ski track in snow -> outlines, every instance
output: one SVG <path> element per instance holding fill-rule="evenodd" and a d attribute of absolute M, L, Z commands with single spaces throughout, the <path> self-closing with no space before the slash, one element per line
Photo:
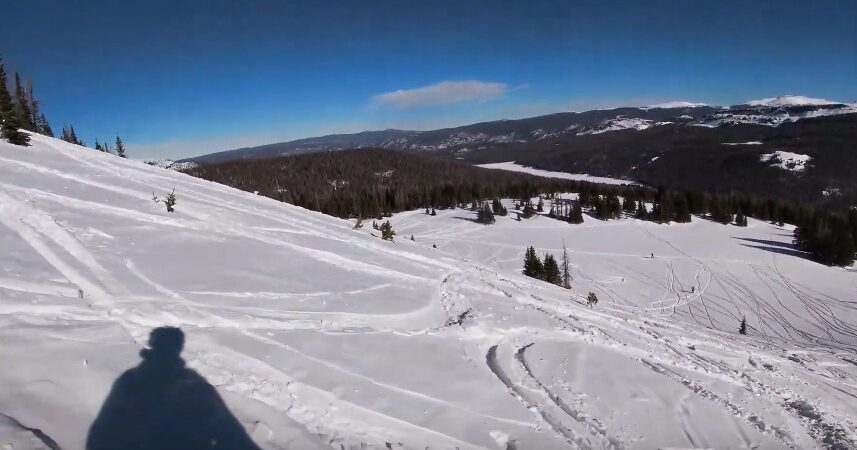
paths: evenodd
<path fill-rule="evenodd" d="M 855 448 L 857 385 L 857 325 L 854 300 L 831 295 L 824 285 L 810 285 L 794 271 L 794 257 L 778 256 L 746 262 L 745 256 L 709 256 L 685 249 L 673 236 L 673 227 L 592 222 L 564 228 L 573 232 L 613 229 L 642 236 L 660 247 L 654 260 L 628 249 L 571 248 L 575 280 L 571 293 L 504 268 L 516 264 L 523 245 L 483 235 L 507 224 L 483 227 L 449 218 L 462 212 L 441 211 L 433 226 L 410 212 L 392 218 L 399 235 L 416 234 L 418 242 L 385 243 L 343 221 L 178 174 L 36 136 L 32 149 L 20 150 L 0 142 L 0 214 L 0 238 L 31 251 L 3 261 L 14 269 L 25 256 L 53 268 L 61 279 L 29 279 L 26 273 L 0 273 L 0 293 L 10 294 L 0 309 L 0 332 L 29 329 L 32 334 L 48 324 L 59 329 L 71 322 L 118 324 L 138 346 L 154 326 L 181 326 L 192 340 L 184 358 L 221 391 L 240 396 L 268 413 L 256 426 L 270 431 L 262 447 L 288 447 L 285 434 L 264 424 L 284 416 L 315 438 L 319 448 L 531 448 L 648 448 L 653 445 L 600 413 L 596 392 L 579 392 L 578 380 L 563 380 L 562 389 L 541 374 L 553 365 L 534 365 L 526 355 L 555 345 L 585 345 L 590 355 L 608 354 L 657 381 L 649 389 L 683 390 L 673 407 L 652 414 L 674 414 L 678 429 L 666 432 L 671 447 L 691 447 L 712 438 L 700 435 L 700 429 L 724 427 L 714 446 L 781 448 Z M 253 290 L 217 282 L 217 262 L 184 260 L 173 271 L 199 264 L 213 274 L 182 285 L 139 248 L 148 236 L 141 233 L 135 250 L 126 238 L 138 229 L 205 237 L 204 246 L 233 242 L 263 246 L 286 260 L 271 259 L 267 264 L 313 264 L 325 273 L 291 280 L 294 290 L 265 278 Z M 19 405 L 0 393 L 0 411 L 15 407 L 15 417 L 57 441 L 85 433 L 42 422 L 36 405 L 52 403 L 28 388 L 38 401 Z M 176 188 L 178 214 L 166 215 L 153 205 L 150 193 Z M 734 418 L 734 423 L 701 423 L 682 410 L 693 407 Z M 749 336 L 735 337 L 735 323 L 748 313 Z M 587 288 L 604 297 L 595 309 L 584 306 Z M 69 331 L 65 341 L 83 345 L 98 340 Z M 355 306 L 377 301 L 401 307 L 349 310 Z M 377 367 L 349 354 L 356 351 L 389 367 Z M 242 254 L 233 256 L 250 267 L 264 268 Z M 555 234 L 549 223 L 537 227 L 540 236 Z M 421 358 L 438 370 L 426 378 Z M 113 367 L 105 354 L 99 370 Z M 92 416 L 92 408 L 68 413 Z M 0 382 L 13 374 L 0 369 Z M 238 420 L 248 413 L 237 404 Z M 517 227 L 549 219 L 537 217 Z M 564 353 L 550 353 L 558 364 Z M 400 366 L 415 370 L 400 376 Z M 3 330 L 14 316 L 16 327 Z"/>

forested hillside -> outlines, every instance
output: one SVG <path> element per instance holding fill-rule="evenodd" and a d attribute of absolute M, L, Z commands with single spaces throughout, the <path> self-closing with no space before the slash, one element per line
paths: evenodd
<path fill-rule="evenodd" d="M 528 198 L 544 193 L 571 191 L 578 192 L 582 183 L 564 180 L 547 179 L 524 174 L 484 169 L 459 162 L 383 149 L 356 149 L 344 151 L 315 153 L 264 160 L 243 160 L 196 167 L 187 171 L 192 175 L 339 217 L 363 216 L 372 217 L 394 212 L 427 207 L 445 208 L 499 196 L 517 198 Z"/>

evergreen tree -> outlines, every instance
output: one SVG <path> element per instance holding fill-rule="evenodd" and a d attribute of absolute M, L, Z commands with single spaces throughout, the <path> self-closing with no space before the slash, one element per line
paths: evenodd
<path fill-rule="evenodd" d="M 117 136 L 115 141 L 116 147 L 116 155 L 122 158 L 126 158 L 125 150 L 123 142 L 119 136 Z"/>
<path fill-rule="evenodd" d="M 673 202 L 675 210 L 675 221 L 679 223 L 687 223 L 691 222 L 691 214 L 689 206 L 686 197 L 682 195 L 675 195 Z"/>
<path fill-rule="evenodd" d="M 507 214 L 507 210 L 503 205 L 500 199 L 498 198 L 494 198 L 492 202 L 492 209 L 494 214 L 497 215 L 502 216 L 506 216 Z"/>
<path fill-rule="evenodd" d="M 82 140 L 80 140 L 76 134 L 75 130 L 73 126 L 74 125 L 69 125 L 70 134 L 71 138 L 71 142 L 77 145 L 84 146 L 85 146 Z"/>
<path fill-rule="evenodd" d="M 640 220 L 647 220 L 648 214 L 646 206 L 642 201 L 639 201 L 637 205 L 635 216 L 635 218 L 639 219 Z"/>
<path fill-rule="evenodd" d="M 5 119 L 3 125 L 3 136 L 12 144 L 22 146 L 28 146 L 30 139 L 29 135 L 19 129 L 16 115 L 12 113 L 7 117 Z"/>
<path fill-rule="evenodd" d="M 743 316 L 739 327 L 739 334 L 746 335 L 747 333 L 747 327 L 746 320 Z"/>
<path fill-rule="evenodd" d="M 735 220 L 735 224 L 738 226 L 742 227 L 746 227 L 747 225 L 747 218 L 743 213 L 740 208 L 736 213 Z"/>
<path fill-rule="evenodd" d="M 623 199 L 622 209 L 626 214 L 632 215 L 636 212 L 637 208 L 636 204 L 630 197 L 626 195 Z"/>
<path fill-rule="evenodd" d="M 174 207 L 176 203 L 176 197 L 174 193 L 174 188 L 171 193 L 167 195 L 166 199 L 164 201 L 167 211 L 171 213 L 174 212 Z"/>
<path fill-rule="evenodd" d="M 30 131 L 35 131 L 32 112 L 30 104 L 30 99 L 27 97 L 26 92 L 22 86 L 19 73 L 15 71 L 15 93 L 13 103 L 14 114 L 16 118 L 17 123 L 20 128 Z"/>
<path fill-rule="evenodd" d="M 530 202 L 528 202 L 523 206 L 523 211 L 521 216 L 526 219 L 531 218 L 534 214 L 535 216 L 535 210 L 533 206 Z"/>
<path fill-rule="evenodd" d="M 561 264 L 561 274 L 562 286 L 566 289 L 571 289 L 570 261 L 565 243 L 563 241 L 563 250 Z"/>
<path fill-rule="evenodd" d="M 587 297 L 587 304 L 589 307 L 593 307 L 597 305 L 598 301 L 598 299 L 595 293 L 590 291 Z"/>
<path fill-rule="evenodd" d="M 817 211 L 813 216 L 803 219 L 801 224 L 794 231 L 794 242 L 797 248 L 811 254 L 813 259 L 823 264 L 845 266 L 853 264 L 855 257 L 855 244 L 849 218 L 823 211 Z"/>
<path fill-rule="evenodd" d="M 706 214 L 708 211 L 708 200 L 706 194 L 700 191 L 690 191 L 686 193 L 686 197 L 689 207 L 691 214 L 702 215 Z"/>
<path fill-rule="evenodd" d="M 29 135 L 19 130 L 19 124 L 14 109 L 14 105 L 8 89 L 6 74 L 3 62 L 0 59 L 0 120 L 2 120 L 2 126 L 0 126 L 0 135 L 12 144 L 26 146 L 29 142 Z"/>
<path fill-rule="evenodd" d="M 659 194 L 658 200 L 654 205 L 650 216 L 653 221 L 660 223 L 668 223 L 675 219 L 675 206 L 671 195 L 664 192 Z"/>
<path fill-rule="evenodd" d="M 558 265 L 556 260 L 552 254 L 547 254 L 544 259 L 543 267 L 544 273 L 544 280 L 550 283 L 558 285 L 562 285 L 561 273 Z"/>
<path fill-rule="evenodd" d="M 380 226 L 381 236 L 383 240 L 393 241 L 395 234 L 396 234 L 389 220 L 387 220 Z"/>
<path fill-rule="evenodd" d="M 852 208 L 849 212 L 849 225 L 851 229 L 852 235 L 852 240 L 857 244 L 857 208 Z"/>
<path fill-rule="evenodd" d="M 579 203 L 583 206 L 589 206 L 592 199 L 591 189 L 588 185 L 584 185 L 581 190 L 578 196 Z"/>
<path fill-rule="evenodd" d="M 436 216 L 437 214 L 434 207 L 433 208 L 432 206 L 430 215 L 432 216 Z"/>
<path fill-rule="evenodd" d="M 492 208 L 485 202 L 479 209 L 477 213 L 477 222 L 486 225 L 495 223 L 494 213 L 493 215 Z"/>
<path fill-rule="evenodd" d="M 541 197 L 539 197 L 536 210 L 538 212 L 543 212 L 544 210 L 544 206 L 543 201 Z"/>
<path fill-rule="evenodd" d="M 35 98 L 33 91 L 33 86 L 31 81 L 27 80 L 25 88 L 26 95 L 29 100 L 31 108 L 31 120 L 33 124 L 33 131 L 46 136 L 53 137 L 53 132 L 44 114 L 41 110 L 41 102 Z"/>
<path fill-rule="evenodd" d="M 61 139 L 67 142 L 74 144 L 83 146 L 84 144 L 77 136 L 75 131 L 73 125 L 63 126 L 63 130 Z"/>
<path fill-rule="evenodd" d="M 578 224 L 583 223 L 583 216 L 581 204 L 580 202 L 575 202 L 569 218 L 569 222 L 573 224 Z"/>
<path fill-rule="evenodd" d="M 39 113 L 36 124 L 38 132 L 43 135 L 50 137 L 54 137 L 54 134 L 50 125 L 48 121 L 43 113 Z"/>
<path fill-rule="evenodd" d="M 533 246 L 530 246 L 525 253 L 523 274 L 530 277 L 540 279 L 544 279 L 544 267 Z"/>
<path fill-rule="evenodd" d="M 725 224 L 732 222 L 732 215 L 724 199 L 720 196 L 715 196 L 710 203 L 710 212 L 711 220 Z"/>

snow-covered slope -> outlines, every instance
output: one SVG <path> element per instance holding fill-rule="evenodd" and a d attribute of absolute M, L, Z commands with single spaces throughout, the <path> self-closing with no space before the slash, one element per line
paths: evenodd
<path fill-rule="evenodd" d="M 170 169 L 179 171 L 188 170 L 198 166 L 196 163 L 187 161 L 183 162 L 177 162 L 173 160 L 167 159 L 157 159 L 155 160 L 144 160 L 143 162 L 149 165 L 161 168 Z"/>
<path fill-rule="evenodd" d="M 578 132 L 577 135 L 599 134 L 613 131 L 626 130 L 645 130 L 655 125 L 655 122 L 651 120 L 638 118 L 629 118 L 622 116 L 618 116 L 615 118 L 606 120 L 597 126 L 585 131 Z"/>
<path fill-rule="evenodd" d="M 808 155 L 785 151 L 777 151 L 767 154 L 762 154 L 760 158 L 760 162 L 765 162 L 772 166 L 781 168 L 782 169 L 795 172 L 803 172 L 812 158 Z"/>
<path fill-rule="evenodd" d="M 140 361 L 138 353 L 151 329 L 165 324 L 183 328 L 188 341 L 182 357 L 207 379 L 258 445 L 269 449 L 347 448 L 472 449 L 649 448 L 842 448 L 854 445 L 857 410 L 857 320 L 854 309 L 855 274 L 814 264 L 792 254 L 789 231 L 754 221 L 746 230 L 699 221 L 689 225 L 657 225 L 629 220 L 573 226 L 541 217 L 518 223 L 505 217 L 489 228 L 474 224 L 464 210 L 442 211 L 434 218 L 407 212 L 391 219 L 399 234 L 395 244 L 372 237 L 370 227 L 353 231 L 350 223 L 187 176 L 34 135 L 32 147 L 0 146 L 0 444 L 16 448 L 83 449 L 87 431 L 117 376 Z M 519 260 L 526 244 L 556 252 L 564 239 L 572 254 L 575 280 L 572 292 L 519 275 Z M 172 215 L 152 199 L 152 190 L 160 198 L 174 188 L 178 202 Z M 588 291 L 596 292 L 601 300 L 594 310 L 581 304 Z M 751 328 L 747 337 L 734 333 L 743 314 Z"/>

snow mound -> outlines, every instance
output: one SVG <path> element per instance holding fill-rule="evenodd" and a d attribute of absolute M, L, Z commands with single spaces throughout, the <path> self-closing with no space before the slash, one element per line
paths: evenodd
<path fill-rule="evenodd" d="M 782 95 L 776 97 L 753 100 L 746 102 L 747 105 L 754 106 L 794 106 L 817 105 L 821 106 L 839 104 L 841 103 L 823 99 L 792 95 Z"/>
<path fill-rule="evenodd" d="M 119 375 L 141 363 L 140 353 L 153 327 L 179 326 L 187 337 L 182 359 L 212 386 L 204 390 L 220 397 L 245 432 L 263 449 L 397 448 L 524 449 L 607 448 L 852 448 L 855 442 L 853 397 L 857 395 L 857 308 L 851 300 L 857 283 L 852 273 L 811 263 L 789 246 L 791 229 L 751 220 L 749 228 L 726 226 L 705 220 L 662 225 L 628 219 L 602 222 L 587 216 L 579 226 L 540 216 L 518 222 L 511 202 L 505 201 L 510 214 L 489 227 L 472 222 L 473 212 L 460 209 L 438 210 L 435 218 L 415 210 L 390 217 L 397 241 L 381 241 L 370 228 L 185 175 L 35 135 L 29 148 L 0 144 L 0 448 L 84 448 L 87 433 Z M 569 251 L 571 291 L 521 275 L 521 257 L 527 245 L 560 256 L 564 242 Z M 160 199 L 175 188 L 175 212 L 168 213 Z M 601 300 L 594 309 L 584 305 L 590 291 Z M 748 336 L 736 333 L 742 316 L 747 318 Z M 575 198 L 564 195 L 562 207 Z M 133 423 L 145 427 L 145 416 Z"/>
<path fill-rule="evenodd" d="M 776 152 L 760 155 L 760 162 L 765 162 L 772 166 L 778 167 L 782 169 L 794 172 L 803 172 L 812 158 L 808 155 L 784 151 L 774 151 Z"/>

